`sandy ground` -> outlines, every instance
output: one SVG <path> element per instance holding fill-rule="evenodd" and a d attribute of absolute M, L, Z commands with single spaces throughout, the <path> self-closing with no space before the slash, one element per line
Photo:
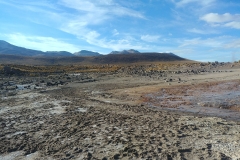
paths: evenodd
<path fill-rule="evenodd" d="M 21 159 L 170 159 L 240 159 L 240 89 L 240 67 L 225 66 L 217 72 L 210 72 L 195 74 L 170 74 L 166 77 L 158 78 L 147 76 L 126 75 L 118 73 L 112 74 L 97 75 L 91 74 L 95 81 L 82 81 L 74 80 L 65 85 L 22 90 L 13 95 L 2 94 L 0 101 L 0 160 Z"/>

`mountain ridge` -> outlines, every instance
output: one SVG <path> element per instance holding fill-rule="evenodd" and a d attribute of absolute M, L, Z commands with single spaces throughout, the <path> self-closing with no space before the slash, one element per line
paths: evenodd
<path fill-rule="evenodd" d="M 77 56 L 81 56 L 85 57 L 92 56 L 103 56 L 103 54 L 99 54 L 101 53 L 86 50 L 82 50 L 78 52 L 73 53 L 66 51 L 48 51 L 44 52 L 39 50 L 30 49 L 13 45 L 3 40 L 0 40 L 0 54 L 11 55 L 28 56 L 39 57 L 43 56 L 52 57 L 58 57 Z M 132 49 L 128 49 L 130 50 L 114 51 L 113 51 L 108 54 L 116 54 L 114 55 L 121 54 L 134 54 L 153 53 L 157 53 L 159 52 L 140 52 L 136 50 Z M 172 54 L 174 53 L 170 53 L 168 54 Z M 160 54 L 162 54 L 162 53 L 158 53 Z"/>
<path fill-rule="evenodd" d="M 185 61 L 185 60 L 189 61 L 189 60 L 173 55 L 166 53 L 158 54 L 160 53 L 144 53 L 140 54 L 111 54 L 99 56 L 85 57 L 81 56 L 55 57 L 30 57 L 15 55 L 8 55 L 0 54 L 0 64 L 9 64 L 30 65 L 77 65 L 79 64 L 84 65 L 88 65 L 109 64 L 120 64 L 151 63 L 163 62 L 178 61 Z"/>
<path fill-rule="evenodd" d="M 75 53 L 75 54 L 65 51 L 50 51 L 44 52 L 25 48 L 12 45 L 9 43 L 4 41 L 0 41 L 0 64 L 11 64 L 34 65 L 60 65 L 85 64 L 89 65 L 102 64 L 125 64 L 142 63 L 146 63 L 151 62 L 151 63 L 167 61 L 180 61 L 187 60 L 172 53 L 143 52 L 143 53 L 133 49 L 120 51 L 113 51 L 113 54 L 103 55 L 97 52 L 95 52 L 84 50 Z"/>
<path fill-rule="evenodd" d="M 49 51 L 45 52 L 37 50 L 32 49 L 28 49 L 26 48 L 13 45 L 5 41 L 1 40 L 0 41 L 0 54 L 12 55 L 27 56 L 71 56 L 73 55 L 69 52 L 63 51 Z"/>
<path fill-rule="evenodd" d="M 80 56 L 85 56 L 83 57 L 88 56 L 99 56 L 103 55 L 97 52 L 90 51 L 86 50 L 82 50 L 78 52 L 73 53 L 75 54 L 73 55 Z"/>

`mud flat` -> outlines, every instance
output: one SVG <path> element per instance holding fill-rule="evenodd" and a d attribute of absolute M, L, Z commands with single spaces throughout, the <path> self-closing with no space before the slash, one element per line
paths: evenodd
<path fill-rule="evenodd" d="M 145 97 L 146 104 L 154 108 L 180 112 L 183 112 L 195 114 L 207 116 L 221 117 L 222 118 L 231 120 L 240 121 L 240 80 L 234 80 L 230 81 L 214 82 L 207 83 L 203 83 L 195 85 L 187 85 L 175 87 L 162 88 L 159 92 L 148 94 Z"/>
<path fill-rule="evenodd" d="M 212 65 L 197 64 L 193 66 L 186 65 L 169 69 L 171 71 L 152 71 L 153 65 L 144 69 L 140 66 L 133 69 L 124 67 L 113 73 L 79 73 L 59 75 L 52 75 L 48 77 L 1 77 L 2 86 L 0 104 L 0 158 L 5 160 L 14 159 L 124 159 L 232 159 L 240 159 L 240 145 L 239 98 L 240 93 L 239 80 L 240 68 L 237 64 L 233 67 L 229 64 L 218 66 Z M 18 89 L 15 85 L 21 85 Z M 7 83 L 10 81 L 15 83 Z"/>

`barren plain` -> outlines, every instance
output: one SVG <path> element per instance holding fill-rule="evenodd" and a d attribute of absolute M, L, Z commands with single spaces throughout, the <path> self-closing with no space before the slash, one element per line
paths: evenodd
<path fill-rule="evenodd" d="M 240 159 L 240 63 L 203 63 L 187 62 L 165 62 L 150 64 L 118 65 L 101 65 L 93 67 L 65 66 L 49 66 L 42 67 L 1 65 L 0 88 L 0 159 L 6 160 L 33 159 L 114 159 L 188 159 L 192 160 L 199 159 L 203 160 L 218 159 Z"/>

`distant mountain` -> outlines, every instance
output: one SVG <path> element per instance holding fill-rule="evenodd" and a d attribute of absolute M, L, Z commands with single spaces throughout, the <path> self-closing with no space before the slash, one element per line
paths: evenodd
<path fill-rule="evenodd" d="M 12 55 L 27 56 L 75 56 L 69 52 L 63 51 L 52 51 L 44 52 L 37 50 L 28 49 L 21 47 L 16 46 L 9 43 L 5 41 L 1 40 L 0 41 L 0 54 L 8 55 Z"/>
<path fill-rule="evenodd" d="M 45 52 L 48 56 L 75 56 L 71 53 L 66 51 L 49 51 Z"/>
<path fill-rule="evenodd" d="M 136 54 L 141 53 L 139 51 L 132 49 L 128 50 L 118 51 L 113 51 L 110 53 L 108 54 Z"/>
<path fill-rule="evenodd" d="M 44 52 L 36 50 L 28 49 L 21 47 L 16 46 L 9 43 L 5 41 L 0 40 L 0 63 L 5 64 L 7 63 L 12 64 L 34 64 L 32 65 L 41 64 L 45 65 L 48 64 L 52 65 L 57 64 L 80 64 L 78 63 L 85 64 L 119 64 L 119 63 L 123 64 L 138 63 L 148 62 L 169 61 L 176 61 L 187 60 L 172 53 L 166 53 L 148 52 L 142 53 L 138 51 L 133 49 L 120 51 L 113 51 L 107 55 L 102 55 L 97 52 L 88 51 L 86 50 L 82 50 L 73 54 L 69 52 L 63 51 L 50 51 Z"/>
<path fill-rule="evenodd" d="M 83 65 L 84 64 L 88 65 L 103 64 L 131 64 L 138 63 L 136 64 L 145 63 L 165 62 L 176 61 L 183 61 L 188 60 L 178 56 L 167 53 L 155 53 L 149 52 L 151 53 L 131 54 L 111 54 L 99 56 L 90 56 L 86 57 L 82 56 L 71 56 L 65 57 L 61 56 L 57 57 L 36 57 L 30 56 L 32 57 L 27 57 L 16 55 L 6 55 L 0 54 L 0 64 L 13 64 L 44 65 L 66 65 L 79 64 Z"/>
<path fill-rule="evenodd" d="M 5 41 L 0 40 L 0 54 L 16 55 L 27 56 L 33 56 L 44 55 L 44 52 L 41 51 L 28 49 L 21 47 L 16 46 L 9 43 Z"/>
<path fill-rule="evenodd" d="M 171 53 L 167 53 L 171 55 L 177 56 L 178 55 Z"/>
<path fill-rule="evenodd" d="M 84 50 L 82 50 L 78 52 L 73 53 L 75 54 L 73 55 L 86 57 L 89 56 L 100 56 L 102 55 L 97 52 L 95 52 Z"/>
<path fill-rule="evenodd" d="M 155 62 L 172 61 L 178 61 L 187 60 L 183 58 L 173 54 L 166 53 L 162 53 L 150 52 L 143 53 L 137 52 L 139 53 L 117 54 L 110 54 L 98 57 L 94 57 L 94 60 L 99 63 L 106 63 L 113 64 L 117 63 L 126 64 L 136 63 L 151 62 Z"/>

